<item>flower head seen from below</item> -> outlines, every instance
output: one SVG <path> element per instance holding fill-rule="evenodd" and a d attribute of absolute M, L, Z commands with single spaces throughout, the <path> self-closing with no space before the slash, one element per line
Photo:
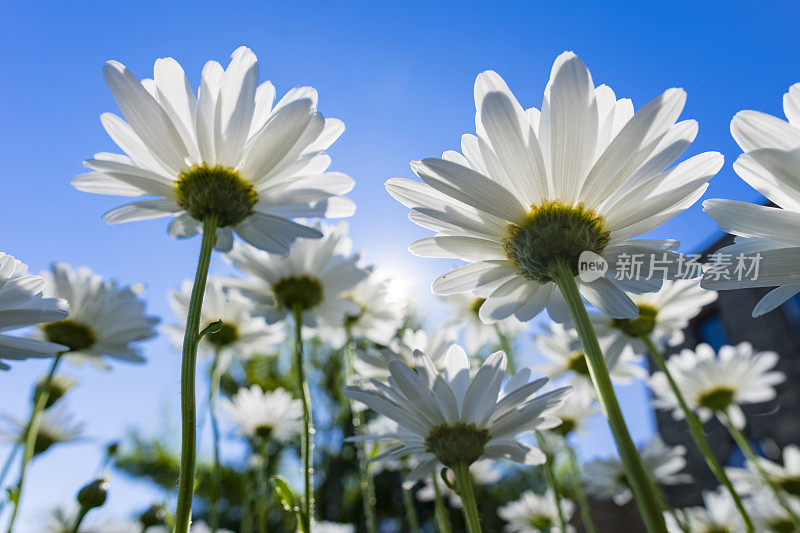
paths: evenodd
<path fill-rule="evenodd" d="M 247 274 L 248 278 L 231 280 L 231 284 L 254 302 L 256 307 L 255 312 L 263 315 L 269 323 L 275 323 L 299 310 L 303 315 L 303 325 L 314 328 L 322 324 L 341 327 L 346 317 L 357 315 L 361 309 L 355 302 L 343 295 L 367 277 L 368 273 L 357 265 L 359 257 L 351 254 L 352 242 L 347 235 L 347 224 L 342 222 L 335 226 L 318 223 L 313 224 L 324 236 L 318 239 L 297 239 L 291 246 L 287 257 L 273 254 L 239 242 L 227 256 L 238 269 Z"/>
<path fill-rule="evenodd" d="M 536 346 L 547 361 L 536 366 L 538 370 L 554 379 L 563 375 L 568 375 L 574 382 L 591 386 L 591 378 L 586 357 L 575 330 L 556 323 L 551 323 L 542 326 L 543 332 L 535 337 Z M 637 356 L 631 348 L 625 348 L 619 353 L 615 354 L 613 358 L 607 358 L 606 363 L 611 377 L 616 383 L 625 384 L 634 379 L 640 379 L 647 376 L 647 371 L 640 365 L 641 357 Z M 599 339 L 604 354 L 608 353 L 609 339 Z"/>
<path fill-rule="evenodd" d="M 778 207 L 773 207 L 725 199 L 710 199 L 703 203 L 704 212 L 716 221 L 721 229 L 735 236 L 733 244 L 717 250 L 720 260 L 703 277 L 703 287 L 719 290 L 754 287 L 777 287 L 762 298 L 751 312 L 755 318 L 774 309 L 800 291 L 800 270 L 797 266 L 800 261 L 800 174 L 797 170 L 800 165 L 800 82 L 791 86 L 783 98 L 784 120 L 759 111 L 745 110 L 736 114 L 731 122 L 730 129 L 734 138 L 744 152 L 733 164 L 734 171 L 746 182 Z M 753 261 L 757 261 L 757 269 L 748 274 Z"/>
<path fill-rule="evenodd" d="M 381 268 L 369 267 L 364 269 L 369 275 L 352 288 L 342 293 L 343 297 L 347 298 L 357 305 L 359 310 L 357 314 L 349 314 L 345 317 L 346 325 L 354 339 L 363 338 L 380 345 L 388 345 L 402 324 L 405 317 L 407 303 L 392 286 L 398 284 L 397 275 Z M 320 328 L 320 336 L 337 348 L 343 347 L 346 340 L 346 333 L 343 324 L 323 324 Z"/>
<path fill-rule="evenodd" d="M 451 507 L 456 508 L 462 508 L 462 503 L 458 494 L 450 487 L 456 485 L 456 480 L 454 475 L 451 470 L 447 470 L 446 475 L 451 486 L 446 485 L 438 472 L 431 477 L 423 479 L 424 485 L 414 494 L 417 500 L 425 502 L 433 502 L 436 497 L 436 490 L 432 484 L 437 482 L 437 488 L 442 497 L 446 498 Z M 487 485 L 497 482 L 501 477 L 501 473 L 495 466 L 496 461 L 489 459 L 482 459 L 473 463 L 469 468 L 469 472 L 471 480 L 474 485 Z"/>
<path fill-rule="evenodd" d="M 400 359 L 409 366 L 414 367 L 415 363 L 415 352 L 419 351 L 426 354 L 436 369 L 442 370 L 449 349 L 456 339 L 456 331 L 448 327 L 439 327 L 433 335 L 429 335 L 425 330 L 404 330 L 399 339 L 393 339 L 389 347 L 382 348 L 370 346 L 365 349 L 357 351 L 357 357 L 354 362 L 354 370 L 359 379 L 379 379 L 385 381 L 390 375 L 388 366 L 389 362 L 395 359 Z"/>
<path fill-rule="evenodd" d="M 34 456 L 42 454 L 57 445 L 76 441 L 81 437 L 84 427 L 83 423 L 75 422 L 71 414 L 67 411 L 67 407 L 63 403 L 43 411 L 33 450 Z M 7 442 L 23 442 L 27 433 L 27 421 L 21 421 L 6 417 L 7 427 L 0 434 L 0 440 Z"/>
<path fill-rule="evenodd" d="M 618 505 L 626 505 L 633 497 L 623 466 L 620 460 L 616 458 L 607 459 L 595 459 L 585 465 L 584 470 L 584 477 L 587 493 L 601 499 L 612 500 Z M 657 483 L 665 485 L 674 485 L 692 482 L 691 476 L 681 472 L 686 465 L 686 449 L 682 446 L 666 446 L 659 436 L 654 436 L 640 451 L 643 464 L 653 480 Z"/>
<path fill-rule="evenodd" d="M 283 444 L 289 442 L 299 434 L 303 427 L 302 417 L 303 413 L 300 400 L 296 399 L 289 393 L 281 388 L 265 392 L 257 385 L 253 385 L 249 388 L 241 388 L 232 399 L 223 398 L 221 404 L 223 409 L 230 415 L 237 427 L 240 434 L 256 442 L 264 443 L 271 440 Z"/>
<path fill-rule="evenodd" d="M 800 499 L 800 448 L 796 445 L 792 444 L 785 447 L 782 452 L 782 465 L 763 457 L 759 457 L 760 466 L 764 470 L 771 481 L 781 489 L 796 499 Z M 750 494 L 764 489 L 763 483 L 758 473 L 750 462 L 746 460 L 744 468 L 729 468 L 728 472 L 738 491 L 744 494 Z"/>
<path fill-rule="evenodd" d="M 702 495 L 704 506 L 684 508 L 681 510 L 689 529 L 693 533 L 741 533 L 745 530 L 733 499 L 723 486 L 711 491 L 704 491 Z M 672 513 L 664 513 L 669 533 L 683 533 L 686 529 L 677 523 Z"/>
<path fill-rule="evenodd" d="M 638 309 L 625 292 L 657 291 L 663 276 L 618 280 L 614 276 L 623 257 L 638 256 L 646 266 L 665 259 L 676 268 L 663 271 L 667 277 L 677 276 L 678 255 L 673 252 L 674 240 L 632 239 L 665 223 L 697 201 L 724 162 L 721 153 L 702 153 L 671 167 L 697 135 L 697 122 L 690 120 L 676 123 L 686 101 L 683 89 L 669 89 L 635 113 L 629 99 L 619 99 L 606 84 L 596 87 L 587 68 L 575 54 L 566 52 L 556 58 L 540 109 L 523 109 L 500 76 L 490 70 L 479 75 L 475 81 L 476 135 L 462 136 L 461 153 L 448 151 L 441 157 L 412 162 L 412 168 L 424 183 L 397 178 L 387 181 L 388 192 L 413 211 L 410 219 L 437 234 L 411 243 L 410 250 L 418 256 L 458 259 L 469 262 L 434 281 L 432 290 L 439 294 L 472 292 L 486 298 L 478 313 L 486 323 L 513 316 L 525 323 L 546 307 L 552 319 L 565 323 L 569 317 L 563 297 L 554 282 L 556 277 L 573 274 L 583 297 L 603 312 L 615 318 L 635 318 Z M 605 275 L 590 282 L 578 277 L 579 257 L 586 251 L 599 255 L 609 266 Z"/>
<path fill-rule="evenodd" d="M 513 533 L 556 533 L 560 530 L 559 525 L 558 510 L 553 492 L 549 489 L 542 495 L 529 490 L 522 493 L 519 498 L 503 506 L 498 509 L 498 516 L 507 522 L 504 532 Z M 575 504 L 569 499 L 559 498 L 561 510 L 565 521 L 569 521 L 575 510 Z M 574 526 L 567 525 L 567 532 L 575 532 Z"/>
<path fill-rule="evenodd" d="M 74 270 L 67 264 L 55 263 L 48 272 L 41 273 L 47 282 L 45 286 L 45 295 L 64 299 L 69 304 L 69 315 L 66 319 L 39 325 L 40 334 L 44 339 L 68 346 L 66 356 L 75 363 L 91 362 L 105 368 L 104 356 L 131 362 L 141 362 L 145 360 L 133 344 L 154 337 L 157 333 L 155 327 L 160 319 L 145 314 L 145 303 L 139 296 L 144 287 L 139 284 L 121 288 L 116 281 L 105 280 L 85 267 Z"/>
<path fill-rule="evenodd" d="M 759 532 L 782 533 L 791 533 L 796 531 L 796 526 L 792 518 L 785 508 L 783 508 L 774 496 L 773 492 L 763 488 L 747 499 L 748 506 L 748 510 L 753 519 L 754 524 Z M 788 499 L 788 503 L 791 507 L 794 513 L 800 514 L 800 499 L 794 498 Z"/>
<path fill-rule="evenodd" d="M 208 281 L 201 311 L 200 331 L 212 323 L 222 319 L 222 323 L 218 330 L 204 335 L 200 342 L 200 351 L 206 353 L 218 352 L 224 359 L 223 365 L 230 361 L 231 357 L 246 358 L 259 351 L 264 352 L 284 339 L 284 329 L 278 325 L 268 325 L 263 318 L 254 315 L 252 302 L 234 289 L 227 287 L 225 279 L 212 277 Z M 170 303 L 176 315 L 185 321 L 188 311 L 192 282 L 187 280 L 182 285 L 180 291 L 171 291 L 170 296 Z M 178 350 L 182 347 L 185 323 L 167 327 Z"/>
<path fill-rule="evenodd" d="M 47 281 L 41 276 L 29 274 L 27 265 L 7 254 L 0 252 L 0 370 L 9 369 L 2 359 L 17 360 L 33 357 L 52 357 L 57 353 L 67 349 L 64 345 L 31 338 L 7 335 L 6 332 L 38 324 L 65 319 L 68 315 L 65 302 L 56 298 L 46 298 L 42 292 Z"/>
<path fill-rule="evenodd" d="M 502 343 L 500 338 L 501 334 L 509 341 L 513 340 L 526 326 L 513 316 L 498 321 L 493 324 L 486 324 L 479 318 L 479 310 L 485 299 L 473 296 L 467 293 L 457 293 L 441 297 L 442 301 L 447 305 L 450 311 L 450 317 L 447 321 L 447 325 L 463 330 L 463 336 L 464 346 L 468 353 L 476 353 L 487 345 L 497 349 Z"/>
<path fill-rule="evenodd" d="M 311 86 L 292 89 L 274 105 L 276 90 L 269 81 L 258 84 L 258 65 L 256 57 L 246 46 L 235 49 L 226 70 L 214 60 L 204 65 L 197 97 L 192 91 L 181 66 L 170 57 L 155 62 L 153 79 L 138 80 L 121 62 L 109 61 L 103 68 L 104 77 L 123 115 L 102 114 L 102 125 L 126 155 L 103 152 L 83 163 L 92 171 L 73 178 L 73 186 L 85 192 L 131 197 L 148 197 L 109 211 L 103 218 L 111 224 L 170 216 L 175 217 L 169 225 L 169 234 L 179 238 L 191 237 L 201 231 L 204 221 L 214 219 L 217 250 L 230 251 L 234 232 L 251 245 L 275 253 L 287 254 L 290 245 L 297 237 L 320 237 L 319 230 L 291 221 L 295 217 L 341 217 L 353 215 L 354 204 L 342 196 L 352 188 L 354 181 L 342 173 L 326 172 L 331 158 L 324 152 L 345 130 L 342 121 L 324 118 L 317 110 L 317 93 Z"/>
<path fill-rule="evenodd" d="M 574 387 L 573 393 L 564 399 L 562 403 L 553 409 L 550 414 L 560 419 L 562 424 L 551 429 L 550 432 L 566 437 L 583 431 L 588 421 L 600 412 L 599 405 L 594 396 L 593 389 L 590 385 L 578 381 Z"/>
<path fill-rule="evenodd" d="M 775 386 L 785 381 L 785 375 L 773 369 L 778 361 L 778 354 L 770 351 L 756 352 L 750 343 L 743 342 L 735 346 L 722 346 L 717 354 L 709 344 L 699 344 L 694 351 L 686 349 L 668 359 L 667 365 L 689 407 L 704 421 L 717 413 L 725 413 L 737 427 L 744 428 L 746 421 L 740 405 L 766 402 L 776 398 Z M 673 418 L 681 420 L 684 416 L 664 374 L 657 371 L 650 379 L 650 388 L 654 395 L 653 403 L 654 407 L 672 412 Z"/>
<path fill-rule="evenodd" d="M 636 354 L 647 354 L 647 347 L 640 337 L 647 336 L 661 349 L 666 346 L 676 346 L 685 341 L 683 331 L 688 325 L 690 320 L 699 314 L 703 308 L 717 300 L 717 292 L 701 288 L 697 280 L 690 279 L 664 281 L 660 290 L 656 292 L 630 296 L 639 309 L 638 317 L 631 319 L 615 319 L 599 313 L 590 314 L 597 336 L 610 339 L 610 343 L 604 353 L 609 358 L 616 358 L 626 346 L 630 346 Z"/>
<path fill-rule="evenodd" d="M 396 434 L 366 435 L 351 440 L 372 440 L 393 439 L 401 442 L 373 460 L 392 459 L 412 456 L 420 462 L 407 476 L 406 486 L 433 474 L 439 463 L 451 468 L 460 465 L 469 465 L 482 458 L 505 458 L 525 464 L 540 464 L 546 459 L 542 452 L 518 439 L 519 435 L 555 426 L 561 421 L 547 414 L 571 390 L 567 387 L 536 396 L 537 391 L 548 381 L 545 377 L 529 383 L 530 370 L 524 369 L 516 374 L 503 386 L 506 371 L 506 355 L 502 352 L 493 353 L 483 364 L 474 377 L 470 379 L 470 367 L 467 355 L 461 347 L 453 344 L 446 354 L 443 371 L 438 371 L 427 355 L 416 351 L 414 369 L 399 359 L 391 360 L 388 365 L 391 375 L 387 384 L 375 379 L 361 386 L 347 386 L 345 395 L 396 421 L 400 427 Z"/>

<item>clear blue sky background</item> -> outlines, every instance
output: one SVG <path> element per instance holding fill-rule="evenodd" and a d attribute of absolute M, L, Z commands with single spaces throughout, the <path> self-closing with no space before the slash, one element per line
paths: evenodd
<path fill-rule="evenodd" d="M 337 3 L 198 2 L 4 2 L 0 10 L 0 103 L 0 146 L 3 192 L 0 196 L 1 250 L 16 255 L 37 271 L 57 260 L 85 266 L 126 283 L 145 281 L 150 311 L 172 321 L 165 292 L 193 273 L 199 240 L 176 241 L 167 237 L 164 220 L 109 227 L 99 217 L 121 200 L 81 193 L 69 187 L 70 178 L 82 171 L 81 161 L 99 150 L 118 151 L 100 126 L 99 114 L 117 109 L 99 71 L 106 59 L 119 59 L 141 77 L 151 77 L 154 59 L 171 55 L 183 65 L 195 89 L 203 63 L 211 58 L 226 64 L 230 52 L 243 43 L 258 54 L 262 80 L 271 79 L 280 94 L 299 84 L 318 88 L 322 114 L 343 119 L 348 129 L 331 151 L 334 169 L 350 174 L 358 183 L 352 194 L 359 211 L 350 221 L 353 239 L 370 260 L 412 274 L 422 299 L 432 278 L 455 265 L 447 260 L 417 260 L 406 251 L 406 244 L 426 233 L 406 220 L 407 211 L 386 194 L 382 183 L 391 176 L 411 177 L 408 161 L 458 147 L 460 134 L 474 131 L 473 80 L 485 68 L 500 72 L 525 107 L 539 106 L 553 59 L 563 50 L 575 50 L 589 66 L 596 83 L 609 83 L 619 96 L 631 97 L 637 109 L 668 87 L 682 86 L 689 92 L 684 117 L 698 119 L 701 131 L 689 154 L 718 149 L 726 155 L 726 166 L 712 182 L 708 195 L 755 201 L 758 195 L 735 176 L 730 165 L 739 152 L 729 133 L 729 121 L 737 110 L 751 108 L 781 115 L 781 95 L 800 78 L 800 4 L 789 2 L 554 2 Z M 102 444 L 135 425 L 153 433 L 177 418 L 179 357 L 165 339 L 146 344 L 147 365 L 119 365 L 109 374 L 87 367 L 69 370 L 83 382 L 70 399 L 71 408 L 87 425 L 87 441 L 47 453 L 31 470 L 20 531 L 29 531 L 46 506 L 72 499 L 77 488 L 94 474 Z M 11 372 L 0 374 L 0 412 L 20 416 L 26 411 L 31 383 L 47 369 L 45 361 L 16 364 Z M 690 251 L 713 239 L 716 227 L 695 207 L 655 233 L 680 239 Z M 148 505 L 155 493 L 116 474 L 112 481 L 109 509 L 115 513 Z M 653 430 L 641 389 L 622 391 L 635 439 L 644 440 Z M 611 440 L 599 424 L 584 455 L 610 454 Z M 225 268 L 217 256 L 212 269 Z"/>

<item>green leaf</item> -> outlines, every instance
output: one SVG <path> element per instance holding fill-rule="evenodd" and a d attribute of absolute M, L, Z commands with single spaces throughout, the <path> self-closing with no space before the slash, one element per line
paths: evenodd
<path fill-rule="evenodd" d="M 291 512 L 297 510 L 296 498 L 293 492 L 284 478 L 280 476 L 274 476 L 271 480 L 281 500 L 284 509 Z"/>

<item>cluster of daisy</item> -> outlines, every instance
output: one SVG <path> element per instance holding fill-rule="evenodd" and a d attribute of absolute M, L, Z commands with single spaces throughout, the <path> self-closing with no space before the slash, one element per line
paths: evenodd
<path fill-rule="evenodd" d="M 716 199 L 704 202 L 705 212 L 735 238 L 726 253 L 759 256 L 761 271 L 757 280 L 707 271 L 689 279 L 679 268 L 685 261 L 673 239 L 639 238 L 697 203 L 724 162 L 721 154 L 709 151 L 678 161 L 699 132 L 695 120 L 679 120 L 687 96 L 682 89 L 669 89 L 638 110 L 606 85 L 596 85 L 584 63 L 570 51 L 555 59 L 540 108 L 522 106 L 501 77 L 491 70 L 478 75 L 474 86 L 476 133 L 462 136 L 460 149 L 410 165 L 421 181 L 395 177 L 386 183 L 387 192 L 411 210 L 410 220 L 436 233 L 409 245 L 415 256 L 457 259 L 466 263 L 433 281 L 431 290 L 450 311 L 435 329 L 426 329 L 405 281 L 354 251 L 347 224 L 322 220 L 352 216 L 356 205 L 344 196 L 355 184 L 346 174 L 330 171 L 327 150 L 345 130 L 342 121 L 321 116 L 315 89 L 299 86 L 278 99 L 270 81 L 259 82 L 258 61 L 250 49 L 239 47 L 226 68 L 211 60 L 204 66 L 196 95 L 175 59 L 158 59 L 151 79 L 139 79 L 123 64 L 110 60 L 102 71 L 123 116 L 103 114 L 102 124 L 124 154 L 100 152 L 83 164 L 90 170 L 72 180 L 84 192 L 137 198 L 103 215 L 109 224 L 171 216 L 168 234 L 182 239 L 201 234 L 196 276 L 179 284 L 168 296 L 177 320 L 163 328 L 181 355 L 181 448 L 178 456 L 156 444 L 147 449 L 171 492 L 178 477 L 175 513 L 168 513 L 157 503 L 130 522 L 83 521 L 106 502 L 109 463 L 130 464 L 132 455 L 111 447 L 101 476 L 79 489 L 72 507 L 51 512 L 46 531 L 227 531 L 226 527 L 264 531 L 287 523 L 301 532 L 355 531 L 356 525 L 316 520 L 329 515 L 331 492 L 345 500 L 344 468 L 313 473 L 337 448 L 348 451 L 367 531 L 378 532 L 376 478 L 390 478 L 402 493 L 408 531 L 421 531 L 417 511 L 432 502 L 438 529 L 453 531 L 451 508 L 464 514 L 454 529 L 478 533 L 487 519 L 480 494 L 513 478 L 523 483 L 514 500 L 497 505 L 497 517 L 509 532 L 596 531 L 588 499 L 636 504 L 649 531 L 727 532 L 800 530 L 800 449 L 787 446 L 781 463 L 757 455 L 747 436 L 747 406 L 776 400 L 786 376 L 776 368 L 782 355 L 744 343 L 712 349 L 707 343 L 664 357 L 687 341 L 684 330 L 725 288 L 774 287 L 753 310 L 754 317 L 771 311 L 799 292 L 800 226 L 800 83 L 784 96 L 787 121 L 749 110 L 735 115 L 730 130 L 745 153 L 733 165 L 737 173 L 778 207 Z M 9 418 L 2 436 L 13 450 L 0 476 L 0 485 L 20 454 L 18 481 L 7 488 L 12 532 L 29 463 L 55 446 L 82 438 L 83 424 L 72 421 L 65 398 L 78 381 L 59 372 L 61 361 L 109 368 L 109 360 L 144 363 L 142 342 L 156 336 L 159 319 L 146 313 L 142 284 L 125 285 L 59 262 L 38 276 L 12 256 L 0 253 L 0 369 L 27 358 L 50 358 L 50 370 L 34 387 L 28 419 Z M 639 447 L 632 440 L 614 388 L 637 381 L 648 385 L 654 406 L 682 421 L 721 487 L 702 493 L 703 506 L 671 510 L 662 487 L 689 484 L 686 445 L 668 445 L 658 435 Z M 577 451 L 587 427 L 605 416 L 620 454 L 580 463 Z M 721 423 L 746 457 L 744 468 L 722 468 L 709 446 L 703 428 L 714 419 Z M 546 310 L 549 317 L 532 336 L 540 362 L 521 351 L 527 324 Z M 197 410 L 197 357 L 208 371 L 207 412 Z M 212 457 L 198 461 L 199 428 L 209 419 Z M 615 275 L 633 255 L 651 275 L 621 278 Z M 223 255 L 234 274 L 209 276 L 214 250 Z M 595 276 L 585 276 L 579 267 L 588 258 L 608 267 Z M 227 454 L 234 439 L 246 455 L 235 465 Z"/>

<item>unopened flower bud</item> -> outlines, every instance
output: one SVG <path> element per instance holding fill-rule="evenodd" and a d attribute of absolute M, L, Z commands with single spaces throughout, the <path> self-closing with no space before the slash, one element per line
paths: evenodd
<path fill-rule="evenodd" d="M 77 500 L 82 509 L 89 510 L 103 506 L 107 498 L 108 479 L 104 476 L 91 482 L 80 489 L 77 496 Z"/>

